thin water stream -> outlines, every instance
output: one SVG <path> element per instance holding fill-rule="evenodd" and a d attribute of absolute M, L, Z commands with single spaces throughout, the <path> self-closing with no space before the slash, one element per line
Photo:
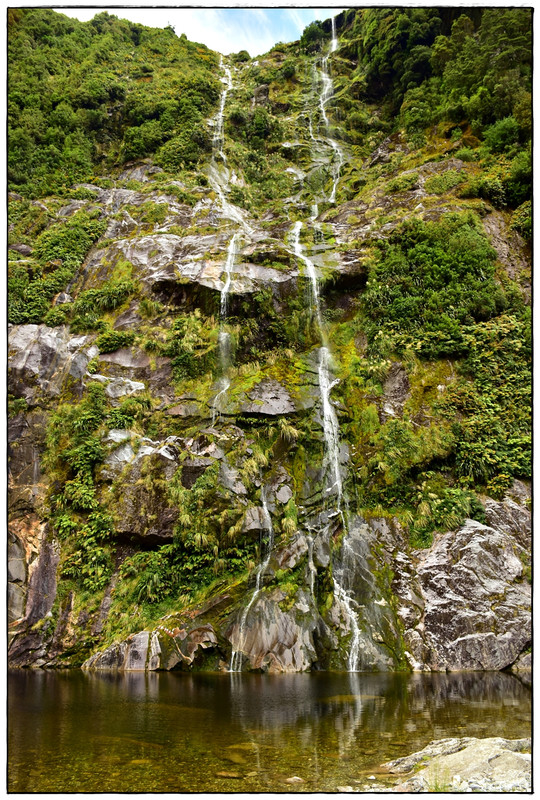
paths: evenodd
<path fill-rule="evenodd" d="M 342 149 L 336 140 L 329 136 L 328 132 L 330 125 L 326 109 L 328 103 L 332 96 L 334 90 L 332 78 L 330 77 L 328 64 L 330 56 L 338 49 L 339 43 L 336 33 L 335 18 L 332 16 L 332 38 L 328 54 L 321 59 L 321 74 L 322 88 L 319 99 L 319 107 L 326 134 L 325 140 L 332 149 L 333 153 L 332 164 L 333 183 L 331 193 L 328 199 L 330 203 L 335 203 L 336 199 L 336 194 L 342 167 L 344 162 L 344 155 Z"/>
<path fill-rule="evenodd" d="M 330 362 L 330 352 L 321 313 L 319 283 L 316 268 L 312 261 L 305 253 L 300 240 L 302 222 L 298 221 L 293 225 L 291 240 L 295 255 L 303 262 L 310 280 L 312 304 L 322 344 L 319 349 L 318 364 L 318 379 L 321 398 L 322 423 L 325 443 L 323 465 L 323 480 L 327 498 L 333 497 L 335 513 L 340 515 L 345 532 L 345 539 L 343 545 L 343 557 L 341 566 L 335 568 L 333 578 L 334 594 L 344 614 L 351 632 L 351 641 L 348 660 L 349 671 L 354 672 L 358 667 L 360 632 L 354 599 L 346 587 L 345 579 L 347 571 L 353 566 L 350 562 L 347 538 L 348 532 L 348 505 L 343 490 L 340 462 L 340 445 L 339 424 L 334 406 L 331 400 L 331 392 L 337 381 L 331 379 Z"/>
<path fill-rule="evenodd" d="M 286 675 L 183 673 L 86 673 L 74 670 L 19 670 L 8 673 L 8 791 L 20 793 L 117 792 L 126 793 L 335 792 L 340 785 L 361 790 L 380 763 L 421 749 L 433 739 L 456 736 L 521 738 L 531 734 L 531 691 L 513 675 L 501 673 L 404 674 L 324 673 Z"/>
<path fill-rule="evenodd" d="M 219 417 L 221 401 L 226 394 L 230 386 L 230 380 L 228 375 L 228 371 L 231 366 L 231 347 L 230 334 L 225 328 L 228 310 L 228 299 L 234 265 L 240 237 L 240 233 L 235 233 L 232 237 L 229 243 L 225 267 L 225 280 L 221 291 L 220 304 L 220 329 L 218 337 L 219 355 L 221 373 L 221 377 L 219 383 L 219 390 L 215 397 L 213 402 L 212 423 L 214 425 Z"/>
<path fill-rule="evenodd" d="M 212 159 L 208 171 L 208 177 L 210 184 L 218 196 L 222 214 L 225 218 L 241 226 L 246 234 L 250 234 L 254 231 L 247 222 L 243 213 L 238 207 L 228 201 L 226 196 L 230 188 L 230 174 L 227 164 L 227 160 L 225 152 L 224 121 L 225 107 L 228 93 L 233 89 L 232 74 L 231 70 L 223 61 L 221 56 L 220 67 L 225 71 L 225 76 L 222 80 L 224 84 L 224 88 L 221 94 L 219 111 L 214 121 L 214 130 Z"/>
<path fill-rule="evenodd" d="M 230 664 L 230 672 L 237 672 L 241 671 L 242 663 L 242 659 L 246 645 L 246 625 L 250 611 L 258 597 L 261 591 L 263 578 L 271 558 L 274 541 L 274 534 L 272 520 L 268 509 L 264 485 L 261 489 L 261 500 L 265 529 L 268 534 L 268 540 L 266 546 L 266 553 L 256 572 L 256 577 L 255 588 L 249 602 L 245 608 L 241 617 L 237 632 L 238 640 L 237 644 L 233 642 L 233 647 Z"/>

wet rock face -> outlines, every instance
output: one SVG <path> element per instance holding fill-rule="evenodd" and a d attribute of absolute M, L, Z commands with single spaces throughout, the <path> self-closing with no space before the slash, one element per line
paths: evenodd
<path fill-rule="evenodd" d="M 26 597 L 27 571 L 24 549 L 21 543 L 14 533 L 8 532 L 8 559 L 7 563 L 8 579 L 8 599 L 7 601 L 8 623 L 23 617 L 24 613 Z"/>
<path fill-rule="evenodd" d="M 511 665 L 531 640 L 530 613 L 531 591 L 524 574 L 528 553 L 511 532 L 487 526 L 469 519 L 458 531 L 444 534 L 438 537 L 431 548 L 420 555 L 417 572 L 424 604 L 422 620 L 409 635 L 409 646 L 418 662 L 433 670 L 449 670 L 470 669 L 499 670 Z"/>
<path fill-rule="evenodd" d="M 72 393 L 82 393 L 83 380 L 88 362 L 98 353 L 98 348 L 92 345 L 93 336 L 71 336 L 67 325 L 50 328 L 44 325 L 17 325 L 10 328 L 8 340 L 9 363 L 8 382 L 9 391 L 17 397 L 23 397 L 29 405 L 36 405 L 43 395 L 47 398 L 58 397 L 69 382 Z"/>
<path fill-rule="evenodd" d="M 10 584 L 8 613 L 13 621 L 10 627 L 10 643 L 8 651 L 9 662 L 13 666 L 41 665 L 46 662 L 47 645 L 51 634 L 48 621 L 56 598 L 57 582 L 57 570 L 60 558 L 60 551 L 58 545 L 50 535 L 47 524 L 39 522 L 36 518 L 30 518 L 24 521 L 17 521 L 11 524 L 8 564 Z M 31 630 L 37 623 L 41 623 L 38 630 Z"/>
<path fill-rule="evenodd" d="M 46 478 L 42 471 L 40 460 L 44 448 L 47 417 L 44 413 L 37 409 L 25 414 L 20 414 L 8 421 L 8 472 L 9 492 L 8 503 L 9 513 L 14 516 L 30 514 L 41 506 L 46 492 Z"/>
<path fill-rule="evenodd" d="M 311 600 L 302 593 L 289 611 L 285 612 L 281 609 L 279 604 L 286 596 L 277 588 L 259 596 L 251 609 L 245 626 L 242 630 L 236 621 L 225 634 L 232 643 L 234 648 L 240 648 L 250 669 L 272 673 L 285 672 L 301 672 L 310 670 L 317 657 L 313 641 L 313 631 L 316 626 L 316 620 Z"/>

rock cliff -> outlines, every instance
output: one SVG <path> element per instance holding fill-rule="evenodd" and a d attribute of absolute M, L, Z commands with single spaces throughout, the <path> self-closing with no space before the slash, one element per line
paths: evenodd
<path fill-rule="evenodd" d="M 249 61 L 203 54 L 220 81 L 207 95 L 207 116 L 198 117 L 202 140 L 196 156 L 171 161 L 173 137 L 152 157 L 129 159 L 124 148 L 99 177 L 35 198 L 10 194 L 10 265 L 12 309 L 8 348 L 10 525 L 8 549 L 10 665 L 132 670 L 180 669 L 290 671 L 321 669 L 378 670 L 501 670 L 522 663 L 530 648 L 530 459 L 528 441 L 529 249 L 511 209 L 478 188 L 496 159 L 463 123 L 437 122 L 414 129 L 403 115 L 396 121 L 369 84 L 358 37 L 364 13 L 351 10 L 320 26 L 317 34 Z"/>

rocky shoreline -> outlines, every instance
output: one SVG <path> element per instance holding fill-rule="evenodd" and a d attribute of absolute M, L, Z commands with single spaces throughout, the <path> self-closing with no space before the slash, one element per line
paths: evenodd
<path fill-rule="evenodd" d="M 355 781 L 355 786 L 339 786 L 336 791 L 343 793 L 388 792 L 395 793 L 452 792 L 529 793 L 532 789 L 532 771 L 531 738 L 509 740 L 500 737 L 484 738 L 463 737 L 434 740 L 421 750 L 381 765 L 376 775 L 367 775 L 366 779 Z M 404 776 L 400 783 L 395 782 L 395 776 Z"/>

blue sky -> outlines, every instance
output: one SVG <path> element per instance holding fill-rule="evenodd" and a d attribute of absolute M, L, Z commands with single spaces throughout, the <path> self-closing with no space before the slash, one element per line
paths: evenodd
<path fill-rule="evenodd" d="M 118 17 L 153 27 L 164 27 L 171 23 L 178 35 L 185 33 L 189 40 L 203 43 L 214 50 L 226 54 L 246 49 L 252 57 L 265 53 L 276 43 L 293 41 L 299 38 L 305 26 L 316 19 L 324 20 L 339 12 L 341 7 L 315 8 L 298 7 L 276 8 L 181 8 L 177 7 L 157 8 L 135 7 L 131 8 L 108 6 L 85 8 L 71 7 L 55 7 L 57 11 L 84 21 L 92 19 L 95 14 L 105 10 Z"/>

